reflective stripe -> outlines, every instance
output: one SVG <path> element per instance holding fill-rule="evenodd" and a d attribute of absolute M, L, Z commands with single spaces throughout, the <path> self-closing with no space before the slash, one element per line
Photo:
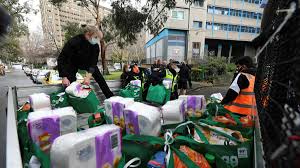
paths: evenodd
<path fill-rule="evenodd" d="M 231 103 L 226 106 L 235 106 L 243 108 L 256 108 L 256 106 L 243 104 L 235 103 Z"/>
<path fill-rule="evenodd" d="M 240 94 L 243 95 L 255 95 L 255 93 L 253 92 L 249 92 L 241 91 Z"/>

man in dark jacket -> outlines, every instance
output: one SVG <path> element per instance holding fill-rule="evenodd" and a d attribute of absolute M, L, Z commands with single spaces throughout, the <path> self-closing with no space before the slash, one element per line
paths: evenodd
<path fill-rule="evenodd" d="M 189 69 L 185 63 L 186 62 L 182 62 L 180 69 L 179 74 L 178 89 L 180 89 L 180 95 L 185 95 L 186 93 L 187 88 L 187 84 L 189 77 Z"/>
<path fill-rule="evenodd" d="M 103 35 L 98 29 L 97 27 L 93 26 L 87 26 L 84 33 L 76 36 L 71 39 L 66 43 L 59 56 L 58 61 L 58 66 L 59 76 L 63 78 L 62 83 L 64 86 L 68 86 L 72 82 L 76 81 L 76 74 L 79 69 L 87 71 L 84 81 L 85 84 L 90 84 L 90 80 L 92 75 L 96 81 L 99 85 L 106 98 L 112 97 L 113 95 L 106 82 L 99 70 L 97 66 L 98 58 L 100 50 L 98 44 Z"/>

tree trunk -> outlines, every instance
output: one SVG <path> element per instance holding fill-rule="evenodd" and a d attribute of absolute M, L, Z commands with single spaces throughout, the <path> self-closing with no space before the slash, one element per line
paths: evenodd
<path fill-rule="evenodd" d="M 107 48 L 104 41 L 102 40 L 100 41 L 101 49 L 101 54 L 100 52 L 101 58 L 103 71 L 103 75 L 108 75 L 109 73 L 107 65 L 106 56 L 106 50 Z"/>

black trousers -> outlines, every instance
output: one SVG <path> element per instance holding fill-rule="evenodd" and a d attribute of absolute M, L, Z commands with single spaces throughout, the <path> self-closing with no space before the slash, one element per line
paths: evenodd
<path fill-rule="evenodd" d="M 95 80 L 98 84 L 106 98 L 109 98 L 115 95 L 111 92 L 111 91 L 102 75 L 98 67 L 95 67 L 95 70 L 93 74 L 92 75 Z M 73 74 L 69 77 L 68 78 L 70 82 L 71 83 L 75 81 L 76 81 L 76 74 L 78 70 L 77 68 L 76 72 L 74 71 L 72 71 L 76 73 L 71 73 Z"/>

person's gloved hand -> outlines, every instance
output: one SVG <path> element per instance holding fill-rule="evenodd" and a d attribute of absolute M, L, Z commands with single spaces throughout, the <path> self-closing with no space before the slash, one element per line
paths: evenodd
<path fill-rule="evenodd" d="M 70 85 L 70 82 L 67 77 L 63 77 L 62 81 L 62 85 L 67 87 L 68 86 Z"/>
<path fill-rule="evenodd" d="M 88 85 L 90 85 L 90 80 L 92 76 L 92 74 L 87 72 L 83 82 L 83 84 Z"/>
<path fill-rule="evenodd" d="M 83 83 L 83 84 L 88 85 L 90 85 L 90 77 L 85 77 Z"/>

